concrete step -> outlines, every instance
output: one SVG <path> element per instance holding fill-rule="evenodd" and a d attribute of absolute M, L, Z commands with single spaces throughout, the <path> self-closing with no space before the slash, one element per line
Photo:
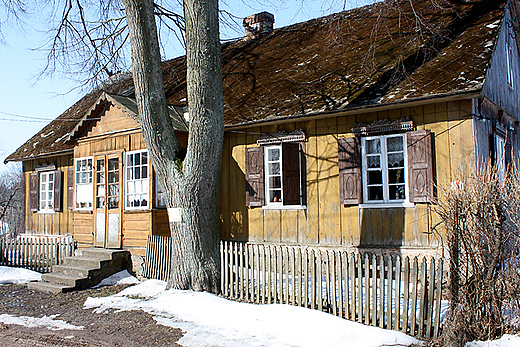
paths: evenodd
<path fill-rule="evenodd" d="M 103 262 L 110 262 L 110 259 L 90 258 L 89 258 L 81 256 L 79 257 L 65 257 L 63 261 L 63 265 L 71 266 L 75 266 L 88 267 L 92 269 L 100 269 L 102 265 Z"/>
<path fill-rule="evenodd" d="M 38 282 L 31 282 L 27 283 L 27 285 L 28 289 L 41 291 L 44 292 L 54 293 L 69 292 L 74 290 L 75 288 L 72 286 L 63 285 L 52 283 L 40 281 Z"/>
<path fill-rule="evenodd" d="M 54 265 L 52 268 L 52 273 L 56 273 L 80 277 L 92 277 L 96 274 L 94 273 L 100 269 L 92 269 L 91 267 L 87 266 L 62 265 Z"/>
<path fill-rule="evenodd" d="M 86 248 L 78 251 L 81 257 L 93 258 L 97 258 L 105 260 L 106 259 L 114 259 L 118 257 L 124 256 L 129 252 L 122 250 L 109 249 L 97 248 Z"/>
<path fill-rule="evenodd" d="M 87 280 L 87 278 L 61 274 L 50 272 L 52 273 L 48 273 L 42 274 L 42 281 L 52 283 L 65 285 L 74 287 L 79 286 L 81 281 L 83 280 Z"/>

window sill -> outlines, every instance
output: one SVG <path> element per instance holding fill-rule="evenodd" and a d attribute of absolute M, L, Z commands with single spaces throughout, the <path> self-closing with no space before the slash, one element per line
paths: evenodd
<path fill-rule="evenodd" d="M 393 208 L 408 208 L 415 207 L 414 203 L 407 202 L 403 202 L 401 203 L 364 203 L 359 205 L 359 208 L 364 209 L 374 209 Z"/>
<path fill-rule="evenodd" d="M 56 211 L 52 210 L 40 210 L 36 212 L 39 214 L 56 214 Z"/>
<path fill-rule="evenodd" d="M 125 208 L 124 211 L 126 213 L 137 213 L 148 212 L 152 210 L 148 207 L 143 207 L 141 208 Z"/>
<path fill-rule="evenodd" d="M 262 206 L 263 210 L 304 210 L 306 209 L 306 205 L 264 205 L 266 206 Z"/>

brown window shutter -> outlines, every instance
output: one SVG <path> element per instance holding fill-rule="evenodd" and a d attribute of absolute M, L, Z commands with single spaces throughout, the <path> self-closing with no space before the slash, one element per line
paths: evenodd
<path fill-rule="evenodd" d="M 263 206 L 265 202 L 264 195 L 264 170 L 263 151 L 263 147 L 252 147 L 246 149 L 246 206 Z"/>
<path fill-rule="evenodd" d="M 301 205 L 300 192 L 300 154 L 299 150 L 300 146 L 298 143 L 282 143 L 282 153 L 283 197 L 282 201 L 284 205 Z"/>
<path fill-rule="evenodd" d="M 74 181 L 74 168 L 70 166 L 67 170 L 67 209 L 69 210 L 73 210 L 74 208 L 74 200 L 73 202 L 74 196 L 74 186 L 75 188 Z"/>
<path fill-rule="evenodd" d="M 430 130 L 422 130 L 407 133 L 407 148 L 409 176 L 409 194 L 410 202 L 429 202 L 433 197 L 433 189 L 434 191 L 433 178 L 432 149 L 431 132 Z"/>
<path fill-rule="evenodd" d="M 30 210 L 34 212 L 38 211 L 39 209 L 39 173 L 37 172 L 32 172 L 31 174 L 30 172 L 29 183 L 29 200 Z"/>
<path fill-rule="evenodd" d="M 62 187 L 62 171 L 57 169 L 54 173 L 54 211 L 59 212 L 63 209 L 61 209 L 62 201 L 62 193 L 61 195 Z"/>
<path fill-rule="evenodd" d="M 340 203 L 346 205 L 356 205 L 362 203 L 362 184 L 361 165 L 360 144 L 360 140 L 357 136 L 350 138 L 344 138 L 338 139 L 338 158 L 339 174 L 340 196 Z"/>

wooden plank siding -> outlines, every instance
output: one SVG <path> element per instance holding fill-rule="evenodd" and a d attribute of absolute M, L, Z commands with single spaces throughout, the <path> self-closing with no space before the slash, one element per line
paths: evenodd
<path fill-rule="evenodd" d="M 222 170 L 220 192 L 220 231 L 222 240 L 233 240 L 289 244 L 342 246 L 347 247 L 373 247 L 410 248 L 436 246 L 440 244 L 439 238 L 433 236 L 430 229 L 438 221 L 429 204 L 417 203 L 412 207 L 392 208 L 361 208 L 357 205 L 345 206 L 339 203 L 338 138 L 352 137 L 351 128 L 358 123 L 369 124 L 376 120 L 397 120 L 407 117 L 413 121 L 416 130 L 431 130 L 432 135 L 434 179 L 436 183 L 450 182 L 454 172 L 461 170 L 464 165 L 474 165 L 475 154 L 473 136 L 472 99 L 398 108 L 376 112 L 369 112 L 345 116 L 332 116 L 320 119 L 241 129 L 246 134 L 226 132 L 223 162 Z M 245 190 L 243 186 L 245 158 L 244 148 L 259 146 L 255 143 L 260 133 L 290 132 L 301 129 L 306 133 L 305 149 L 306 167 L 306 191 L 307 199 L 305 209 L 267 209 L 263 207 L 245 207 Z M 240 210 L 239 202 L 245 217 L 240 224 L 243 228 L 239 237 L 236 232 L 236 211 Z"/>

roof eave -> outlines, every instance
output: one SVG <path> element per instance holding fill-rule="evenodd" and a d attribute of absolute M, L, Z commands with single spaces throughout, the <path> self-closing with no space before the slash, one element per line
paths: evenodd
<path fill-rule="evenodd" d="M 67 150 L 59 151 L 31 156 L 25 157 L 17 157 L 11 158 L 9 157 L 4 160 L 4 164 L 6 164 L 10 162 L 19 162 L 48 157 L 62 155 L 66 154 L 73 153 L 74 149 L 69 149 Z"/>
<path fill-rule="evenodd" d="M 482 87 L 465 91 L 459 91 L 441 94 L 433 96 L 425 96 L 416 98 L 404 99 L 391 102 L 347 107 L 343 109 L 333 110 L 317 111 L 308 113 L 282 117 L 274 119 L 266 119 L 231 125 L 226 125 L 225 129 L 232 129 L 247 128 L 257 126 L 261 126 L 306 120 L 310 120 L 329 117 L 372 112 L 401 107 L 406 104 L 409 107 L 415 106 L 426 103 L 426 101 L 439 102 L 450 101 L 473 98 L 482 96 Z"/>

